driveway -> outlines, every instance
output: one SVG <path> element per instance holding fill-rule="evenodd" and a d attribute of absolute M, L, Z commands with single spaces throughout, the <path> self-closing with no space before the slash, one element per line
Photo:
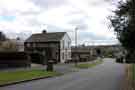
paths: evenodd
<path fill-rule="evenodd" d="M 88 69 L 80 70 L 79 72 L 69 73 L 59 77 L 57 77 L 45 79 L 33 81 L 27 83 L 23 83 L 9 86 L 5 87 L 1 87 L 0 90 L 120 90 L 122 83 L 122 82 L 124 78 L 124 65 L 116 63 L 115 62 L 113 59 L 104 59 L 104 63 L 92 68 Z"/>

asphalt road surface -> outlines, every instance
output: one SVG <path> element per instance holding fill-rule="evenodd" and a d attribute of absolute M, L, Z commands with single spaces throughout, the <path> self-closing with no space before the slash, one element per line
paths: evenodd
<path fill-rule="evenodd" d="M 92 68 L 88 69 L 80 70 L 79 72 L 69 73 L 62 76 L 51 78 L 39 80 L 29 82 L 25 83 L 18 84 L 4 87 L 0 87 L 0 90 L 120 90 L 121 88 L 124 77 L 125 70 L 124 69 L 124 65 L 116 63 L 115 62 L 113 59 L 104 59 L 104 63 Z"/>

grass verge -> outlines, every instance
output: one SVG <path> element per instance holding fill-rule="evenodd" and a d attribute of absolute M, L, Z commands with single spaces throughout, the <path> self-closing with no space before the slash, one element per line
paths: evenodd
<path fill-rule="evenodd" d="M 132 67 L 133 75 L 133 79 L 135 82 L 135 65 L 134 63 Z"/>
<path fill-rule="evenodd" d="M 91 63 L 85 63 L 77 64 L 75 67 L 82 69 L 85 69 L 90 68 L 102 63 L 104 61 L 102 60 L 97 60 Z"/>
<path fill-rule="evenodd" d="M 133 90 L 135 90 L 135 64 L 133 64 L 132 67 L 132 82 Z"/>
<path fill-rule="evenodd" d="M 127 64 L 126 67 L 126 73 L 125 77 L 126 75 L 124 83 L 123 88 L 122 90 L 135 90 L 135 64 Z"/>
<path fill-rule="evenodd" d="M 60 75 L 59 73 L 55 72 L 50 72 L 43 70 L 28 70 L 26 71 L 16 71 L 12 72 L 14 71 L 10 72 L 0 72 L 0 85 L 6 84 L 10 83 L 15 82 L 26 80 L 30 80 L 35 78 L 48 77 Z"/>
<path fill-rule="evenodd" d="M 121 90 L 133 90 L 132 83 L 132 65 L 130 64 L 126 64 L 125 67 L 125 77 L 123 81 Z"/>

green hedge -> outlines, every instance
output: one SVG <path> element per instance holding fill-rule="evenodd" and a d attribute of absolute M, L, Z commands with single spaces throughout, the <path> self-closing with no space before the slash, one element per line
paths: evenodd
<path fill-rule="evenodd" d="M 116 60 L 117 63 L 123 63 L 124 61 L 124 57 L 117 57 Z"/>
<path fill-rule="evenodd" d="M 45 62 L 44 58 L 45 60 L 44 56 L 39 53 L 31 53 L 30 56 L 32 63 L 42 64 L 46 64 L 46 60 Z"/>
<path fill-rule="evenodd" d="M 5 68 L 18 67 L 26 67 L 30 66 L 30 62 L 31 63 L 29 58 L 27 54 L 28 53 L 22 52 L 0 52 L 0 68 Z"/>

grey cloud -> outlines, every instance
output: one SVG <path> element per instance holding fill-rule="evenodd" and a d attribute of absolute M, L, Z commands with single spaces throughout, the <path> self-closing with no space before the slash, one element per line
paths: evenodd
<path fill-rule="evenodd" d="M 14 15 L 16 14 L 16 12 L 10 11 L 9 10 L 5 8 L 1 8 L 0 10 L 1 10 L 0 14 L 1 16 Z"/>
<path fill-rule="evenodd" d="M 80 32 L 82 31 L 79 32 L 78 30 L 78 41 L 81 43 L 86 43 L 90 44 L 95 43 L 100 44 L 104 43 L 109 44 L 113 44 L 118 42 L 117 39 L 111 37 L 109 38 L 105 36 L 100 36 L 95 34 L 91 32 L 92 33 L 88 32 L 89 33 L 85 32 Z M 81 42 L 82 41 L 84 42 Z"/>
<path fill-rule="evenodd" d="M 81 33 L 77 34 L 79 35 L 79 38 L 83 40 L 84 39 L 97 40 L 107 40 L 108 38 L 104 36 L 105 37 L 99 36 L 91 32 L 87 32 L 83 31 L 85 32 L 81 31 L 77 31 Z"/>
<path fill-rule="evenodd" d="M 31 27 L 35 26 L 39 27 L 43 25 L 45 25 L 37 19 L 31 18 L 33 19 L 30 19 L 26 22 L 30 25 L 28 26 L 33 26 Z"/>
<path fill-rule="evenodd" d="M 47 32 L 66 32 L 66 30 L 60 27 L 54 26 L 56 25 L 51 25 L 47 24 Z"/>
<path fill-rule="evenodd" d="M 65 32 L 69 33 L 71 38 L 74 38 L 74 34 L 73 36 L 74 33 L 74 30 L 71 30 L 60 27 L 53 25 L 47 24 L 47 32 Z"/>
<path fill-rule="evenodd" d="M 37 15 L 41 13 L 41 11 L 36 11 L 32 10 L 30 11 L 20 12 L 21 15 Z"/>
<path fill-rule="evenodd" d="M 91 0 L 89 2 L 90 5 L 97 6 L 104 6 L 104 4 L 108 3 L 109 4 L 113 2 L 113 0 L 95 0 L 91 1 Z"/>
<path fill-rule="evenodd" d="M 23 40 L 27 39 L 32 33 L 33 32 L 27 32 L 29 31 L 25 32 L 19 32 L 21 33 L 12 32 L 15 30 L 8 30 L 8 32 L 5 32 L 5 33 L 8 38 L 15 39 L 18 37 L 19 37 Z"/>
<path fill-rule="evenodd" d="M 22 10 L 23 11 L 19 10 L 9 10 L 6 8 L 1 8 L 0 11 L 1 9 L 0 15 L 2 16 L 6 16 L 10 15 L 8 16 L 12 15 L 10 16 L 23 15 L 37 15 L 41 13 L 40 9 L 39 11 L 37 11 L 33 9 L 24 11 Z"/>
<path fill-rule="evenodd" d="M 88 18 L 83 17 L 85 18 L 78 19 L 80 18 L 76 19 L 73 19 L 69 22 L 67 23 L 73 26 L 75 26 L 79 29 L 83 30 L 87 30 L 88 28 L 88 24 L 86 24 L 85 20 Z"/>
<path fill-rule="evenodd" d="M 63 5 L 67 3 L 67 0 L 30 0 L 36 5 L 37 5 L 42 8 L 47 8 L 45 9 L 50 8 L 57 7 L 61 5 Z"/>

